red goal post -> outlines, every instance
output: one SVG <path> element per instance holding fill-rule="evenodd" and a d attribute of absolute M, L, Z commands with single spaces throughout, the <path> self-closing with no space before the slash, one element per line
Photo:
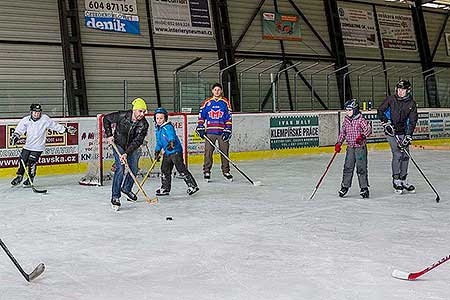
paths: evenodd
<path fill-rule="evenodd" d="M 88 163 L 88 169 L 86 173 L 79 182 L 82 185 L 100 186 L 104 184 L 104 181 L 111 179 L 113 172 L 112 168 L 114 161 L 112 150 L 107 143 L 104 133 L 103 126 L 103 120 L 104 114 L 97 115 L 97 129 L 95 133 L 94 140 L 96 146 L 92 148 L 93 153 L 91 153 Z M 144 142 L 140 149 L 142 154 L 139 163 L 139 174 L 145 174 L 148 170 L 151 164 L 151 159 L 154 159 L 155 137 L 154 114 L 146 114 L 145 116 L 149 124 L 149 130 Z M 169 113 L 169 121 L 174 125 L 176 133 L 183 147 L 184 160 L 187 165 L 188 161 L 188 132 L 187 115 L 184 113 Z M 153 173 L 158 173 L 158 171 L 154 169 Z"/>

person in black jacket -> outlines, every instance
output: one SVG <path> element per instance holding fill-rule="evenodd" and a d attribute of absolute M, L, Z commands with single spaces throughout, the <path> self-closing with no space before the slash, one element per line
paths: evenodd
<path fill-rule="evenodd" d="M 377 110 L 378 116 L 381 121 L 391 149 L 392 155 L 392 169 L 393 185 L 395 193 L 402 194 L 404 191 L 415 192 L 415 187 L 407 182 L 409 157 L 404 152 L 404 150 L 409 151 L 409 146 L 411 142 L 415 127 L 418 120 L 418 115 L 416 103 L 412 98 L 411 89 L 411 83 L 407 80 L 400 80 L 396 85 L 395 94 L 387 97 Z"/>
<path fill-rule="evenodd" d="M 118 210 L 120 206 L 120 197 L 122 192 L 132 201 L 137 201 L 137 196 L 132 192 L 132 188 L 134 181 L 130 174 L 127 174 L 124 181 L 124 173 L 125 169 L 122 163 L 126 160 L 132 172 L 136 175 L 138 168 L 138 164 L 141 153 L 140 147 L 143 143 L 148 131 L 149 125 L 145 117 L 145 113 L 147 109 L 145 101 L 141 98 L 137 98 L 132 101 L 133 109 L 131 110 L 114 112 L 104 116 L 103 123 L 106 136 L 109 144 L 115 143 L 120 152 L 120 154 L 113 150 L 115 161 L 116 169 L 114 173 L 112 187 L 112 195 L 111 202 L 114 209 Z M 115 123 L 115 129 L 113 134 L 111 125 Z"/>

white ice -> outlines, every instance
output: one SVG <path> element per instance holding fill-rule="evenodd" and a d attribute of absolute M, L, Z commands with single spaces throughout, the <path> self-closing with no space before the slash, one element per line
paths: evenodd
<path fill-rule="evenodd" d="M 411 163 L 409 181 L 417 186 L 417 194 L 394 195 L 390 175 L 390 151 L 369 152 L 370 199 L 361 199 L 355 174 L 352 187 L 347 197 L 339 198 L 337 194 L 342 174 L 344 154 L 339 154 L 313 200 L 308 200 L 332 154 L 298 156 L 284 159 L 243 162 L 236 163 L 251 179 L 263 181 L 263 186 L 253 186 L 234 169 L 235 182 L 230 183 L 221 178 L 218 163 L 213 166 L 212 182 L 204 183 L 201 178 L 201 165 L 189 166 L 200 185 L 200 191 L 193 197 L 186 196 L 186 187 L 182 179 L 174 179 L 171 196 L 161 198 L 158 205 L 150 205 L 143 201 L 131 203 L 122 198 L 122 210 L 117 213 L 110 206 L 111 183 L 103 187 L 78 186 L 79 175 L 37 177 L 36 186 L 50 190 L 47 195 L 34 194 L 30 189 L 9 187 L 9 179 L 0 180 L 1 238 L 28 273 L 42 261 L 46 264 L 46 271 L 32 283 L 26 283 L 4 252 L 0 251 L 0 300 L 53 299 L 61 300 L 100 299 L 168 299 L 173 300 L 232 299 L 284 299 L 326 300 L 397 299 L 401 300 L 450 299 L 450 263 L 442 265 L 413 282 L 391 278 L 393 269 L 416 273 L 450 253 L 450 206 L 449 177 L 450 161 L 448 152 L 417 150 L 411 153 L 442 198 L 440 203 L 435 203 L 435 195 Z M 159 185 L 158 178 L 151 178 L 144 187 L 151 195 Z M 172 216 L 173 220 L 167 221 L 166 216 Z"/>

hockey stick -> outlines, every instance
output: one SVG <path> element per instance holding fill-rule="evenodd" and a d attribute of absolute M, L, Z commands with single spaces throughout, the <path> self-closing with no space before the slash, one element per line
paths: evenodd
<path fill-rule="evenodd" d="M 321 183 L 323 179 L 327 173 L 338 152 L 335 151 L 326 168 L 325 171 L 319 180 L 312 194 L 309 199 L 310 201 L 313 198 Z"/>
<path fill-rule="evenodd" d="M 432 265 L 418 272 L 412 273 L 410 273 L 398 270 L 395 269 L 392 273 L 392 276 L 398 279 L 409 280 L 414 280 L 435 268 L 449 260 L 450 260 L 450 255 L 448 255 Z"/>
<path fill-rule="evenodd" d="M 229 161 L 238 172 L 242 175 L 254 186 L 258 186 L 262 185 L 261 181 L 254 181 L 247 176 L 244 172 L 240 170 L 236 164 L 222 151 L 221 152 L 220 148 L 215 145 L 205 134 L 204 137 L 217 151 Z"/>
<path fill-rule="evenodd" d="M 132 171 L 131 170 L 127 162 L 128 161 L 123 161 L 123 163 L 128 171 L 130 175 L 139 189 L 143 194 L 145 199 L 148 203 L 157 203 L 158 201 L 158 197 L 150 198 L 149 197 L 143 189 L 141 185 L 139 183 L 136 177 Z M 121 154 L 115 143 L 111 143 L 112 146 L 119 156 L 121 155 Z"/>
<path fill-rule="evenodd" d="M 41 263 L 37 266 L 35 268 L 30 274 L 27 274 L 16 260 L 9 250 L 0 238 L 0 245 L 14 264 L 19 271 L 28 282 L 30 282 L 36 278 L 43 273 L 45 269 L 45 264 Z"/>
<path fill-rule="evenodd" d="M 158 160 L 157 161 L 157 157 L 152 163 L 152 164 L 144 177 L 140 184 L 142 186 L 143 186 L 150 174 L 153 170 Z M 139 189 L 135 192 L 136 196 L 140 191 L 140 189 Z"/>
<path fill-rule="evenodd" d="M 407 149 L 401 146 L 401 142 L 398 136 L 396 135 L 395 137 L 397 141 L 397 143 L 399 147 L 411 160 L 417 169 L 431 188 L 436 195 L 436 202 L 439 203 L 440 199 L 440 197 L 436 190 L 422 171 L 418 165 L 412 157 Z"/>
<path fill-rule="evenodd" d="M 44 189 L 40 190 L 35 187 L 33 181 L 30 176 L 26 167 L 25 163 L 21 157 L 20 160 L 20 161 L 25 171 L 25 173 L 30 182 L 30 184 L 32 188 L 33 192 L 38 193 L 47 193 L 47 189 Z"/>

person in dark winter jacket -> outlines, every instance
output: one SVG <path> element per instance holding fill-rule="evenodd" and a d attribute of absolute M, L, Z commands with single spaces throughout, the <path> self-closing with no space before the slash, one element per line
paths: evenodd
<path fill-rule="evenodd" d="M 343 177 L 339 194 L 340 197 L 344 197 L 347 193 L 352 183 L 353 173 L 356 164 L 356 171 L 358 178 L 360 189 L 360 194 L 362 198 L 369 198 L 368 167 L 366 140 L 372 131 L 369 123 L 362 115 L 359 109 L 359 103 L 355 98 L 346 102 L 344 105 L 347 114 L 344 119 L 337 142 L 335 145 L 335 152 L 340 152 L 342 143 L 346 140 L 347 142 L 347 146 L 346 155 L 343 172 Z"/>
<path fill-rule="evenodd" d="M 114 112 L 104 116 L 103 123 L 106 136 L 109 144 L 115 143 L 120 153 L 113 150 L 115 161 L 116 169 L 114 173 L 112 187 L 112 196 L 111 201 L 113 208 L 118 209 L 120 206 L 120 197 L 122 192 L 132 201 L 137 201 L 137 196 L 132 192 L 132 188 L 134 181 L 130 174 L 127 174 L 124 181 L 124 167 L 123 162 L 127 162 L 132 172 L 136 175 L 138 170 L 138 164 L 141 153 L 140 147 L 143 143 L 148 131 L 149 124 L 145 118 L 145 113 L 147 109 L 145 101 L 141 98 L 137 98 L 132 101 L 133 109 L 131 110 Z M 112 130 L 112 124 L 115 124 L 115 131 Z"/>
<path fill-rule="evenodd" d="M 157 108 L 154 114 L 156 142 L 155 151 L 155 159 L 157 159 L 163 151 L 163 158 L 161 166 L 161 181 L 162 185 L 156 192 L 156 196 L 162 196 L 169 195 L 171 188 L 171 176 L 174 165 L 180 175 L 184 180 L 188 188 L 187 192 L 190 196 L 199 190 L 199 189 L 194 178 L 187 168 L 183 160 L 183 149 L 179 139 L 176 134 L 175 129 L 172 123 L 168 121 L 168 113 L 166 109 L 162 108 Z"/>
<path fill-rule="evenodd" d="M 409 151 L 409 147 L 418 119 L 418 115 L 416 102 L 412 99 L 411 86 L 409 80 L 400 80 L 396 85 L 395 94 L 387 97 L 377 110 L 378 116 L 381 121 L 392 152 L 392 174 L 394 191 L 399 194 L 405 191 L 414 192 L 415 187 L 407 182 L 409 158 L 404 150 Z"/>

